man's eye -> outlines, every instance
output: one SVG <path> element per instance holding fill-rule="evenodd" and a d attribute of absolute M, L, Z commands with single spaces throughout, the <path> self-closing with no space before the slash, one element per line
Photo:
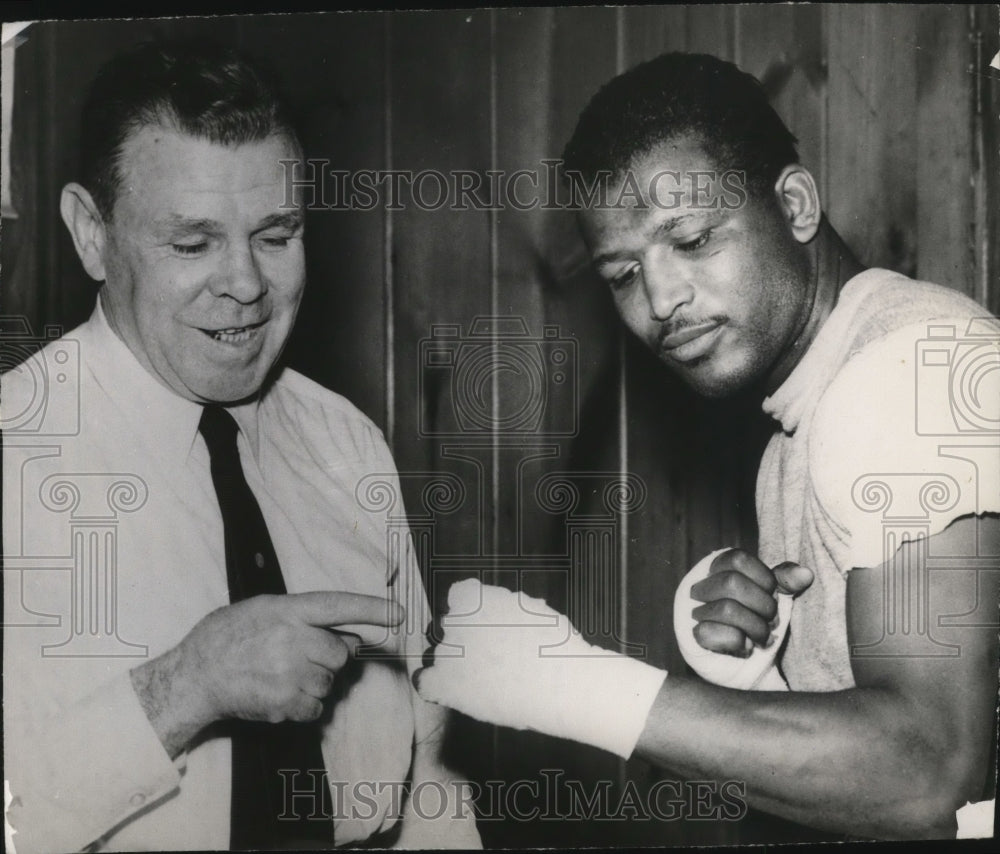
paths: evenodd
<path fill-rule="evenodd" d="M 712 234 L 712 229 L 708 229 L 693 240 L 676 244 L 676 248 L 680 251 L 685 252 L 690 252 L 695 251 L 705 246 L 709 240 Z"/>
<path fill-rule="evenodd" d="M 187 244 L 179 244 L 175 243 L 171 245 L 172 250 L 178 254 L 184 256 L 194 256 L 202 254 L 207 250 L 208 246 L 207 241 L 201 241 L 197 243 Z"/>
<path fill-rule="evenodd" d="M 610 278 L 609 283 L 613 290 L 617 290 L 625 287 L 631 283 L 637 276 L 639 269 L 639 265 L 635 264 L 626 268 L 616 275 Z"/>
<path fill-rule="evenodd" d="M 288 235 L 284 236 L 271 235 L 267 236 L 262 236 L 257 239 L 263 248 L 270 250 L 278 250 L 286 248 L 293 237 Z"/>

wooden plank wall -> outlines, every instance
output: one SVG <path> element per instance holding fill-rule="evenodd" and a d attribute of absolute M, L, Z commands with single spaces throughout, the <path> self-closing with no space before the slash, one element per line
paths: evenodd
<path fill-rule="evenodd" d="M 19 219 L 3 222 L 3 310 L 42 323 L 73 325 L 87 315 L 95 297 L 57 217 L 58 189 L 72 174 L 77 117 L 85 84 L 103 60 L 129 43 L 156 35 L 212 35 L 233 41 L 273 62 L 302 114 L 307 153 L 340 169 L 539 170 L 542 159 L 557 158 L 589 96 L 614 74 L 668 49 L 714 52 L 759 76 L 800 142 L 801 159 L 817 176 L 830 219 L 864 261 L 953 286 L 997 310 L 997 124 L 1000 84 L 974 67 L 996 53 L 996 7 L 783 5 L 777 6 L 578 8 L 47 24 L 33 26 L 17 55 L 13 172 Z M 421 210 L 409 204 L 398 210 L 315 211 L 308 218 L 309 288 L 290 351 L 293 365 L 354 401 L 382 427 L 393 446 L 409 511 L 434 527 L 434 553 L 424 565 L 433 598 L 441 602 L 447 581 L 475 572 L 546 598 L 585 624 L 585 634 L 678 672 L 684 668 L 672 639 L 670 606 L 677 581 L 697 558 L 721 544 L 754 545 L 753 475 L 767 429 L 753 401 L 709 405 L 694 398 L 619 329 L 606 292 L 589 271 L 569 213 L 534 210 Z M 477 317 L 520 317 L 546 361 L 568 339 L 568 381 L 555 382 L 556 362 L 545 361 L 545 402 L 537 426 L 520 432 L 505 427 L 523 405 L 524 374 L 483 375 L 473 401 L 442 372 L 427 366 L 423 348 L 439 326 L 452 326 L 467 340 Z M 476 780 L 544 780 L 543 769 L 560 769 L 589 793 L 608 780 L 612 805 L 628 780 L 642 789 L 670 774 L 555 740 L 460 721 L 455 758 Z M 749 818 L 743 822 L 543 821 L 484 821 L 483 837 L 493 845 L 703 844 L 777 838 L 799 832 Z M 430 513 L 426 489 L 435 476 L 450 475 L 465 487 L 465 499 L 446 512 Z M 645 501 L 632 514 L 609 515 L 605 490 L 638 482 Z M 463 436 L 440 435 L 457 410 L 481 405 L 485 425 Z M 469 351 L 490 360 L 522 351 L 493 329 Z M 580 590 L 602 590 L 597 613 L 588 614 Z M 559 489 L 577 497 L 572 508 L 551 513 Z M 594 551 L 573 550 L 573 535 L 589 530 Z"/>

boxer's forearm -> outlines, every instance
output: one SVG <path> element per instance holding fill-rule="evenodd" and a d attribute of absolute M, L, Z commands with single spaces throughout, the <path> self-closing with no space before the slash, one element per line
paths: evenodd
<path fill-rule="evenodd" d="M 931 720 L 919 704 L 885 688 L 858 688 L 832 693 L 736 692 L 682 676 L 667 679 L 653 705 L 636 752 L 655 764 L 692 779 L 745 780 L 749 805 L 811 826 L 861 836 L 886 838 L 955 837 L 955 810 L 968 799 L 976 800 L 985 769 L 970 750 L 958 748 L 947 726 Z"/>

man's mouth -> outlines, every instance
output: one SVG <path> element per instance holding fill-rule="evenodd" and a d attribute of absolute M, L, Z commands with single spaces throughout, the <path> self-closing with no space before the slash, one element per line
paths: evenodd
<path fill-rule="evenodd" d="M 256 330 L 264 325 L 264 321 L 253 324 L 214 329 L 208 329 L 202 328 L 200 331 L 217 341 L 225 343 L 238 344 L 250 340 Z"/>
<path fill-rule="evenodd" d="M 716 337 L 716 332 L 722 328 L 723 324 L 722 320 L 711 320 L 703 322 L 687 325 L 660 338 L 661 351 L 669 358 L 676 361 L 686 362 L 703 357 L 713 345 Z"/>

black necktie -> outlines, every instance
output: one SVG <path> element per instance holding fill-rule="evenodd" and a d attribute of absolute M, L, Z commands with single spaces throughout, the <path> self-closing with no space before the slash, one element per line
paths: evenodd
<path fill-rule="evenodd" d="M 333 822 L 328 818 L 308 816 L 307 800 L 291 797 L 292 790 L 314 789 L 317 793 L 326 786 L 319 725 L 290 722 L 278 724 L 233 720 L 227 722 L 232 739 L 231 850 L 317 847 L 309 842 L 333 843 Z M 206 406 L 198 427 L 210 452 L 212 478 L 223 517 L 226 564 L 231 603 L 258 595 L 286 593 L 283 576 L 261 511 L 245 479 L 237 447 L 237 424 L 222 406 Z M 289 789 L 287 799 L 284 791 L 286 782 L 278 769 L 285 769 Z M 292 777 L 287 770 L 305 772 Z"/>

